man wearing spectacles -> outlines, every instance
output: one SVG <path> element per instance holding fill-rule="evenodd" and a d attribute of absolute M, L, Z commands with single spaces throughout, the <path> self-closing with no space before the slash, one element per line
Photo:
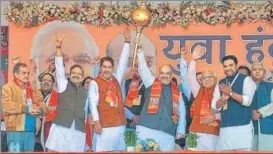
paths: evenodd
<path fill-rule="evenodd" d="M 215 113 L 211 111 L 211 103 L 213 98 L 213 94 L 214 90 L 217 80 L 215 72 L 208 70 L 203 71 L 201 74 L 202 86 L 199 82 L 196 76 L 195 77 L 196 71 L 196 64 L 197 60 L 203 56 L 205 52 L 200 46 L 196 46 L 192 54 L 192 59 L 189 64 L 187 75 L 187 79 L 191 90 L 195 99 L 191 106 L 190 110 L 190 114 L 192 121 L 189 128 L 189 132 L 194 133 L 198 136 L 196 150 L 215 150 L 219 132 L 220 115 Z M 185 59 L 186 52 L 187 52 L 186 48 L 183 49 L 185 50 L 181 50 L 181 59 Z M 181 64 L 180 68 L 186 68 L 186 62 Z"/>

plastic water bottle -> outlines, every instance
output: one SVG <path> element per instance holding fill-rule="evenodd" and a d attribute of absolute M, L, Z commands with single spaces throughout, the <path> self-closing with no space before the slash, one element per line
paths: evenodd
<path fill-rule="evenodd" d="M 20 143 L 18 142 L 16 142 L 15 147 L 15 152 L 20 152 Z"/>
<path fill-rule="evenodd" d="M 16 152 L 15 149 L 15 143 L 14 142 L 10 142 L 8 149 L 9 152 Z"/>

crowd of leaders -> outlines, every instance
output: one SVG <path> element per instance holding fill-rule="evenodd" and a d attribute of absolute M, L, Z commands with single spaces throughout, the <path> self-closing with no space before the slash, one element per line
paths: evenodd
<path fill-rule="evenodd" d="M 66 75 L 63 57 L 62 43 L 66 35 L 56 35 L 56 46 L 55 63 L 46 71 L 39 76 L 41 88 L 36 90 L 29 81 L 30 69 L 25 63 L 16 63 L 13 69 L 13 79 L 2 87 L 2 117 L 3 121 L 1 128 L 5 128 L 6 137 L 1 141 L 6 143 L 7 151 L 14 151 L 14 146 L 17 151 L 37 151 L 37 142 L 41 145 L 41 151 L 69 152 L 100 151 L 126 151 L 124 136 L 126 129 L 134 129 L 139 139 L 152 138 L 159 144 L 161 151 L 172 151 L 180 147 L 185 149 L 189 146 L 185 140 L 188 133 L 196 133 L 197 150 L 215 150 L 219 151 L 228 150 L 240 150 L 244 151 L 259 150 L 273 150 L 273 86 L 272 79 L 265 79 L 266 70 L 261 62 L 254 62 L 250 68 L 238 65 L 238 59 L 233 55 L 227 55 L 221 60 L 225 77 L 220 79 L 213 70 L 206 69 L 201 72 L 196 71 L 198 60 L 205 52 L 202 47 L 197 46 L 191 55 L 191 59 L 187 62 L 185 56 L 188 51 L 184 46 L 181 50 L 180 67 L 180 79 L 181 84 L 177 85 L 177 81 L 173 76 L 171 65 L 165 64 L 159 67 L 158 76 L 154 76 L 149 67 L 149 62 L 145 57 L 141 47 L 138 48 L 136 64 L 128 71 L 128 64 L 130 53 L 130 32 L 127 28 L 124 33 L 125 42 L 117 66 L 114 66 L 114 60 L 110 57 L 95 58 L 94 63 L 94 78 L 85 77 L 83 68 L 79 65 L 75 65 L 70 68 L 69 76 Z"/>

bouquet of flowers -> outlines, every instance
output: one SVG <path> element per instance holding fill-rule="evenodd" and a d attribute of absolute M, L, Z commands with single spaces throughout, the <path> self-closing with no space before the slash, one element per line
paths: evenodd
<path fill-rule="evenodd" d="M 136 143 L 135 150 L 137 152 L 158 152 L 160 151 L 160 147 L 159 144 L 157 144 L 155 140 L 148 138 L 145 140 L 140 140 Z"/>

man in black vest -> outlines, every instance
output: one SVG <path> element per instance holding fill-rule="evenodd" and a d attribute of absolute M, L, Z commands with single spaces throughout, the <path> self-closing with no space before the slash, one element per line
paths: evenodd
<path fill-rule="evenodd" d="M 238 62 L 237 58 L 233 55 L 228 55 L 223 58 L 222 61 L 224 72 L 226 76 L 225 78 L 219 81 L 215 88 L 213 96 L 212 105 L 212 109 L 216 111 L 221 113 L 221 118 L 220 131 L 218 141 L 216 148 L 218 150 L 250 150 L 252 146 L 253 136 L 253 125 L 251 121 L 251 110 L 250 106 L 256 89 L 256 86 L 254 82 L 250 77 L 245 75 L 238 72 Z"/>
<path fill-rule="evenodd" d="M 59 104 L 57 108 L 57 114 L 50 129 L 50 132 L 45 146 L 51 151 L 64 152 L 83 152 L 85 147 L 86 136 L 85 131 L 85 115 L 86 117 L 85 108 L 86 104 L 87 92 L 83 87 L 81 83 L 84 75 L 84 71 L 80 65 L 75 65 L 70 68 L 70 76 L 68 80 L 65 76 L 65 71 L 62 54 L 61 48 L 63 40 L 65 36 L 58 35 L 56 38 L 56 48 L 57 48 L 55 60 L 56 72 L 57 90 L 58 94 L 59 92 L 58 99 Z"/>

